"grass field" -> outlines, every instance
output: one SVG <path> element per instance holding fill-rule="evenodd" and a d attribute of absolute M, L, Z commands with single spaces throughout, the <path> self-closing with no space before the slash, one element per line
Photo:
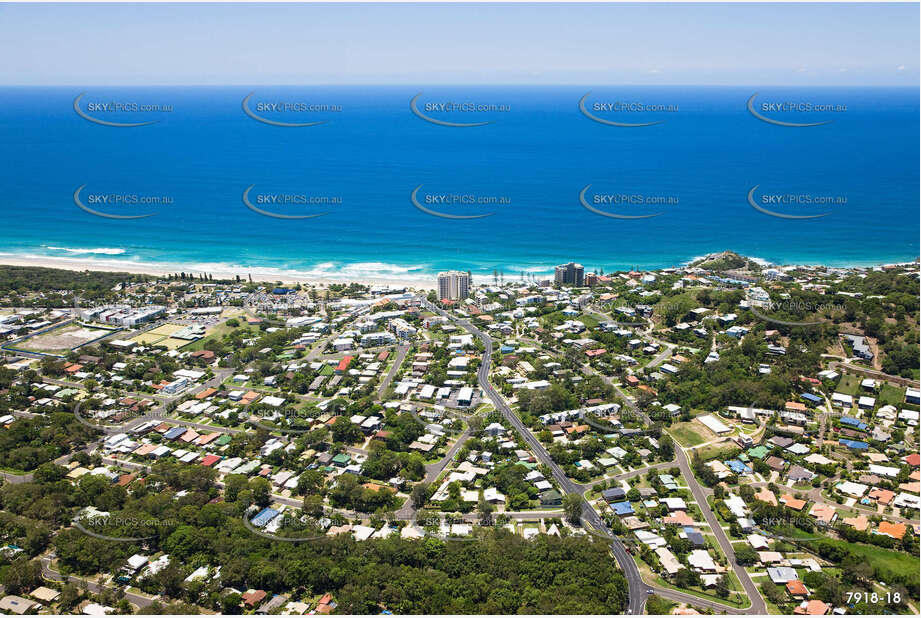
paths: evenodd
<path fill-rule="evenodd" d="M 132 338 L 131 340 L 139 345 L 143 345 L 148 346 L 155 345 L 167 338 L 165 335 L 160 334 L 156 334 L 152 332 L 143 333 Z"/>
<path fill-rule="evenodd" d="M 904 552 L 896 551 L 877 546 L 858 543 L 853 543 L 840 539 L 826 537 L 821 540 L 844 548 L 863 558 L 874 567 L 879 567 L 895 573 L 918 572 L 918 557 Z M 791 536 L 799 536 L 808 537 L 809 533 L 793 528 Z M 807 547 L 813 543 L 806 542 Z"/>
<path fill-rule="evenodd" d="M 195 351 L 204 349 L 205 344 L 209 341 L 215 340 L 220 341 L 224 335 L 228 334 L 239 328 L 252 332 L 256 332 L 256 327 L 252 327 L 245 324 L 245 320 L 238 318 L 242 325 L 236 328 L 226 325 L 226 321 L 222 321 L 214 326 L 207 329 L 205 337 L 191 343 L 183 350 L 184 352 Z"/>
<path fill-rule="evenodd" d="M 167 323 L 150 330 L 148 334 L 165 336 L 167 337 L 178 331 L 182 330 L 186 326 L 175 324 Z"/>
<path fill-rule="evenodd" d="M 833 543 L 845 547 L 860 556 L 865 558 L 868 563 L 875 567 L 880 567 L 895 573 L 918 572 L 918 558 L 909 554 L 871 545 L 866 545 L 858 543 L 850 543 L 843 540 L 831 539 Z"/>
<path fill-rule="evenodd" d="M 709 431 L 698 422 L 697 424 L 693 421 L 676 423 L 669 427 L 667 431 L 684 447 L 696 446 L 715 438 Z"/>
<path fill-rule="evenodd" d="M 838 392 L 850 395 L 855 395 L 859 392 L 861 378 L 857 376 L 847 374 L 843 374 L 840 379 L 835 391 Z"/>
<path fill-rule="evenodd" d="M 187 339 L 179 339 L 171 337 L 168 337 L 160 342 L 156 345 L 165 346 L 168 350 L 173 350 L 184 346 L 189 344 L 191 342 Z"/>
<path fill-rule="evenodd" d="M 190 344 L 190 340 L 174 338 L 171 335 L 187 327 L 183 325 L 182 324 L 164 324 L 130 339 L 140 345 L 155 346 L 161 346 L 165 347 L 169 350 L 173 350 Z"/>
<path fill-rule="evenodd" d="M 695 450 L 695 453 L 698 453 L 703 460 L 708 460 L 716 458 L 723 459 L 740 451 L 739 447 L 735 443 L 730 442 L 713 444 Z"/>
<path fill-rule="evenodd" d="M 880 404 L 886 404 L 899 405 L 905 402 L 905 388 L 892 385 L 888 383 L 883 383 L 880 390 L 878 399 Z"/>

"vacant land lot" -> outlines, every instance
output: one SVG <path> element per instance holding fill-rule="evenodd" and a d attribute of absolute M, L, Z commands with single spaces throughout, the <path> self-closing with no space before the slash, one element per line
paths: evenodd
<path fill-rule="evenodd" d="M 698 422 L 690 421 L 673 424 L 667 430 L 682 446 L 687 447 L 695 446 L 716 438 L 711 432 Z"/>
<path fill-rule="evenodd" d="M 845 394 L 852 395 L 852 396 L 857 394 L 860 387 L 861 378 L 857 376 L 846 374 L 842 375 L 836 388 L 836 391 Z"/>
<path fill-rule="evenodd" d="M 879 403 L 897 405 L 904 403 L 905 399 L 905 388 L 892 385 L 888 383 L 884 383 L 879 392 Z"/>
<path fill-rule="evenodd" d="M 112 332 L 111 330 L 94 328 L 75 323 L 71 323 L 48 331 L 30 338 L 17 344 L 19 348 L 31 351 L 53 353 L 58 354 L 71 350 Z"/>

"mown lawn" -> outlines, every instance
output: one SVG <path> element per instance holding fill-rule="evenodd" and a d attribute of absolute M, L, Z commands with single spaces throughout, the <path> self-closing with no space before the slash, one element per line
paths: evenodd
<path fill-rule="evenodd" d="M 917 572 L 918 566 L 918 557 L 907 553 L 867 544 L 849 542 L 842 539 L 837 539 L 829 537 L 824 537 L 821 542 L 827 542 L 844 548 L 865 559 L 870 565 L 898 573 L 911 572 Z M 797 529 L 790 529 L 784 533 L 795 537 L 797 536 L 810 537 L 810 533 Z M 806 546 L 812 546 L 812 542 L 806 542 Z"/>
<path fill-rule="evenodd" d="M 905 399 L 905 388 L 892 385 L 888 383 L 883 383 L 879 393 L 879 403 L 884 405 L 887 404 L 898 405 L 904 403 Z"/>
<path fill-rule="evenodd" d="M 701 427 L 695 427 L 693 421 L 683 422 L 674 424 L 666 430 L 684 447 L 696 446 L 707 441 L 703 434 L 705 428 Z"/>
<path fill-rule="evenodd" d="M 885 548 L 857 543 L 850 543 L 843 540 L 832 540 L 837 544 L 845 547 L 860 556 L 866 558 L 867 562 L 873 566 L 881 567 L 896 573 L 917 572 L 918 566 L 918 558 L 907 553 L 890 550 Z"/>
<path fill-rule="evenodd" d="M 840 379 L 835 391 L 838 392 L 850 395 L 855 395 L 859 392 L 861 379 L 860 377 L 848 374 L 843 374 Z"/>

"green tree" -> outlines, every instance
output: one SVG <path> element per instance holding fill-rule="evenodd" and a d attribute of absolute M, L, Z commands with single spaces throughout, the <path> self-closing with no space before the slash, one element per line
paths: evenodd
<path fill-rule="evenodd" d="M 573 523 L 577 523 L 580 521 L 582 513 L 582 497 L 576 494 L 569 494 L 563 497 L 563 506 L 564 512 L 568 520 Z"/>

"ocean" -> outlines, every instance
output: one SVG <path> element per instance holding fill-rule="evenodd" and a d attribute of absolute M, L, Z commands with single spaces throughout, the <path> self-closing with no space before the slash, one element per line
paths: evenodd
<path fill-rule="evenodd" d="M 867 265 L 914 260 L 919 256 L 919 103 L 917 89 L 878 88 L 638 87 L 477 87 L 422 86 L 142 88 L 82 87 L 0 87 L 0 176 L 4 200 L 0 215 L 0 256 L 44 256 L 181 265 L 194 272 L 259 269 L 308 277 L 428 280 L 439 270 L 460 269 L 490 277 L 499 270 L 507 279 L 550 272 L 555 264 L 576 260 L 590 270 L 671 267 L 714 251 L 729 250 L 779 264 Z M 98 215 L 148 216 L 135 219 L 115 219 Z M 153 123 L 140 126 L 112 126 L 106 123 Z"/>

